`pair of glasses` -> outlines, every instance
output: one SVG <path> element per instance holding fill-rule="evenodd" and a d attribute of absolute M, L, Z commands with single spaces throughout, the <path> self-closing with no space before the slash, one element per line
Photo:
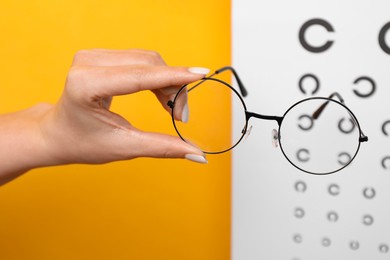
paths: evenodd
<path fill-rule="evenodd" d="M 275 145 L 279 146 L 286 159 L 295 167 L 304 172 L 319 175 L 325 175 L 339 171 L 349 165 L 355 158 L 362 142 L 366 142 L 368 138 L 363 133 L 357 119 L 350 109 L 344 104 L 344 100 L 338 93 L 334 93 L 327 97 L 312 97 L 301 100 L 294 104 L 281 116 L 264 115 L 248 111 L 243 98 L 248 94 L 237 73 L 232 67 L 228 66 L 218 70 L 214 73 L 196 82 L 182 86 L 173 100 L 169 101 L 168 105 L 171 109 L 172 120 L 175 130 L 181 139 L 197 146 L 206 154 L 218 154 L 226 152 L 237 146 L 251 130 L 248 124 L 251 118 L 276 121 L 278 127 L 272 131 L 272 138 Z M 174 119 L 176 101 L 180 98 L 187 98 L 190 114 L 189 121 L 185 123 Z M 221 102 L 221 98 L 230 97 L 234 110 L 234 124 L 226 121 L 226 117 L 222 116 L 228 108 L 222 105 L 227 102 Z M 236 81 L 239 91 L 227 83 L 215 76 L 225 71 L 230 71 Z"/>

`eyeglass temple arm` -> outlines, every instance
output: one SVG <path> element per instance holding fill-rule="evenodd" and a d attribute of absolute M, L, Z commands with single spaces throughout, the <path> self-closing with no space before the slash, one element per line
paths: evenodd
<path fill-rule="evenodd" d="M 330 102 L 328 101 L 324 102 L 312 115 L 313 119 L 317 119 L 321 114 L 322 112 L 328 104 Z M 344 100 L 339 93 L 335 92 L 333 93 L 327 98 L 331 99 L 335 96 L 339 99 L 340 103 L 343 103 L 344 105 Z"/>
<path fill-rule="evenodd" d="M 244 97 L 248 95 L 248 93 L 236 71 L 233 67 L 229 66 L 225 66 L 215 71 L 216 72 L 212 74 L 208 77 L 212 77 L 225 71 L 231 71 L 233 74 L 239 88 L 241 95 Z M 284 117 L 263 115 L 247 111 L 246 112 L 246 119 L 247 121 L 252 117 L 260 119 L 269 120 L 273 120 L 277 121 L 278 125 L 281 125 L 283 118 Z"/>
<path fill-rule="evenodd" d="M 318 118 L 327 105 L 328 105 L 329 101 L 326 101 L 314 112 L 312 116 L 314 120 L 318 119 Z M 327 98 L 331 99 L 336 96 L 339 99 L 340 103 L 344 104 L 344 100 L 341 95 L 337 92 L 334 92 Z M 359 139 L 360 142 L 364 142 L 368 141 L 368 137 L 364 134 L 362 130 L 359 131 L 361 131 L 361 135 Z M 353 123 L 357 126 L 358 126 L 358 124 L 355 120 L 353 116 L 350 117 L 353 119 Z"/>
<path fill-rule="evenodd" d="M 212 78 L 212 77 L 225 71 L 228 70 L 232 72 L 237 83 L 241 94 L 244 97 L 248 95 L 248 93 L 241 80 L 234 68 L 230 66 L 226 66 L 217 70 L 212 74 L 205 78 Z M 201 84 L 203 82 L 200 82 L 198 83 L 186 91 L 190 92 L 191 91 Z M 170 108 L 173 108 L 174 104 L 173 105 L 173 101 L 169 100 L 167 104 Z"/>
<path fill-rule="evenodd" d="M 238 85 L 240 92 L 243 97 L 245 97 L 249 94 L 248 93 L 241 80 L 234 68 L 230 66 L 226 66 L 214 71 L 216 72 L 212 74 L 208 77 L 212 77 L 225 71 L 230 71 L 232 72 L 235 79 Z"/>

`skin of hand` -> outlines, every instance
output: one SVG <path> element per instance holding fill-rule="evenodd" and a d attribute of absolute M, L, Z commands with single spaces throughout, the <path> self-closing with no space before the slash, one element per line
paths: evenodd
<path fill-rule="evenodd" d="M 207 163 L 203 152 L 191 145 L 184 142 L 178 137 L 157 133 L 145 132 L 137 128 L 121 116 L 109 110 L 113 96 L 132 94 L 141 91 L 148 90 L 152 91 L 165 109 L 170 112 L 167 102 L 172 99 L 182 85 L 201 79 L 208 73 L 208 69 L 203 68 L 169 67 L 157 52 L 142 50 L 110 50 L 96 49 L 92 50 L 79 51 L 75 56 L 68 74 L 63 94 L 56 105 L 40 104 L 22 111 L 10 114 L 0 115 L 0 137 L 2 145 L 0 149 L 0 184 L 4 183 L 31 169 L 39 167 L 77 163 L 90 164 L 100 164 L 115 161 L 133 159 L 139 157 L 170 158 L 184 158 L 201 163 Z M 187 121 L 188 117 L 187 97 L 183 96 L 177 103 L 179 114 L 174 115 L 176 120 Z"/>

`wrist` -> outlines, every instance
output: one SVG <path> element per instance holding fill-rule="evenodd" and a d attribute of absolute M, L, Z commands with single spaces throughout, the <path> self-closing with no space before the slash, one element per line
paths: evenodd
<path fill-rule="evenodd" d="M 56 164 L 51 156 L 49 147 L 47 145 L 41 130 L 41 124 L 42 120 L 51 109 L 53 105 L 45 104 L 39 104 L 25 110 L 0 116 L 0 137 L 2 146 L 0 149 L 0 161 L 1 165 L 0 170 L 0 184 L 4 183 L 15 178 L 20 175 L 34 168 L 52 165 Z"/>

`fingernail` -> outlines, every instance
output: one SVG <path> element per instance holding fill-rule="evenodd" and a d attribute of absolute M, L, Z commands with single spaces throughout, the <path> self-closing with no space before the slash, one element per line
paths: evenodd
<path fill-rule="evenodd" d="M 181 120 L 183 123 L 187 123 L 189 119 L 189 111 L 188 104 L 186 103 L 183 108 L 182 113 Z"/>
<path fill-rule="evenodd" d="M 192 67 L 188 69 L 191 73 L 206 75 L 210 72 L 210 69 L 201 67 Z"/>
<path fill-rule="evenodd" d="M 184 157 L 188 160 L 199 163 L 205 164 L 209 163 L 208 162 L 204 156 L 193 154 L 189 154 L 185 155 L 186 156 Z"/>

